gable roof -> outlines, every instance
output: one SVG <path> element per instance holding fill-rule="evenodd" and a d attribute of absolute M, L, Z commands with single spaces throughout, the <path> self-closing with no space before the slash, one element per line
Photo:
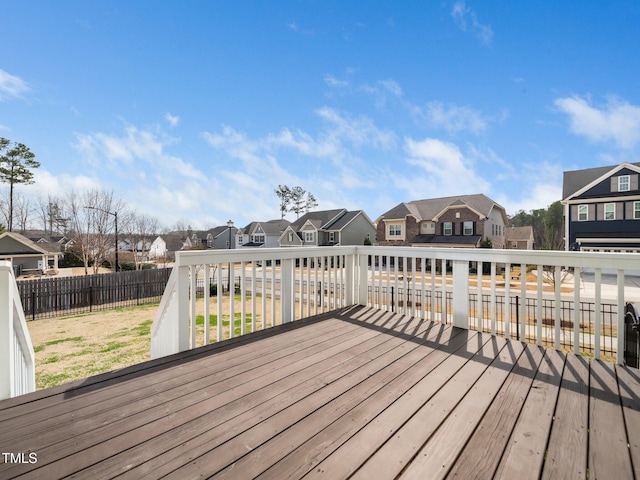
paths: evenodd
<path fill-rule="evenodd" d="M 563 172 L 563 192 L 562 196 L 563 200 L 568 200 L 572 197 L 579 195 L 590 188 L 603 181 L 608 177 L 625 168 L 629 168 L 640 172 L 640 162 L 630 163 L 626 162 L 618 165 L 599 167 Z"/>
<path fill-rule="evenodd" d="M 506 241 L 529 240 L 533 240 L 533 226 L 524 226 L 518 227 L 510 226 L 505 228 L 505 237 Z"/>
<path fill-rule="evenodd" d="M 380 216 L 380 219 L 399 219 L 403 218 L 407 215 L 412 215 L 419 221 L 435 221 L 442 212 L 451 207 L 466 206 L 486 217 L 488 217 L 494 207 L 500 208 L 506 224 L 506 213 L 503 207 L 482 193 L 469 195 L 453 196 L 419 200 L 402 203 Z"/>
<path fill-rule="evenodd" d="M 299 218 L 290 225 L 294 231 L 299 231 L 308 221 L 318 229 L 323 229 L 329 224 L 336 220 L 342 215 L 347 212 L 346 209 L 336 209 L 332 210 L 309 212 Z"/>
<path fill-rule="evenodd" d="M 6 232 L 0 235 L 0 255 L 31 255 L 36 254 L 43 255 L 60 255 L 60 250 L 50 250 L 45 247 L 50 244 L 38 244 L 18 233 L 14 232 Z M 18 246 L 3 247 L 2 245 L 11 244 L 12 243 Z"/>

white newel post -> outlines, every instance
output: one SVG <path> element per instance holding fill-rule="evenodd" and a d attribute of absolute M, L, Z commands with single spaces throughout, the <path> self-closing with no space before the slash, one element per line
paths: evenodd
<path fill-rule="evenodd" d="M 177 317 L 170 320 L 177 323 L 177 334 L 178 352 L 189 350 L 190 346 L 190 295 L 189 266 L 179 266 L 178 260 L 174 268 L 178 268 L 177 291 Z"/>
<path fill-rule="evenodd" d="M 357 254 L 358 262 L 358 276 L 357 280 L 358 284 L 358 305 L 368 306 L 368 260 L 369 256 L 366 254 Z"/>
<path fill-rule="evenodd" d="M 14 278 L 11 262 L 5 261 L 0 261 L 0 400 L 35 391 L 35 357 L 26 322 Z"/>
<path fill-rule="evenodd" d="M 12 286 L 10 282 L 12 280 L 11 271 L 11 263 L 2 261 L 0 264 L 0 399 L 10 398 L 12 395 L 12 389 L 14 373 L 13 360 L 13 340 L 14 336 L 13 327 L 13 301 L 11 297 L 11 292 Z"/>
<path fill-rule="evenodd" d="M 453 325 L 460 328 L 468 329 L 469 323 L 469 260 L 453 260 Z"/>
<path fill-rule="evenodd" d="M 281 283 L 280 287 L 281 291 L 281 321 L 283 324 L 293 321 L 295 308 L 294 275 L 295 264 L 293 259 L 285 259 L 281 261 Z"/>

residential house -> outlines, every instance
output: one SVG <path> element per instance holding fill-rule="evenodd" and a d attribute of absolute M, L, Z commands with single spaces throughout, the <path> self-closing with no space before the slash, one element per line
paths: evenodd
<path fill-rule="evenodd" d="M 252 247 L 275 248 L 280 246 L 279 241 L 280 236 L 285 229 L 292 223 L 285 219 L 276 219 L 264 222 L 253 221 L 245 227 L 237 230 L 235 240 L 237 247 Z"/>
<path fill-rule="evenodd" d="M 59 248 L 53 249 L 49 249 L 42 245 L 34 242 L 21 234 L 14 232 L 6 232 L 0 235 L 0 260 L 9 260 L 12 264 L 17 274 L 30 272 L 45 273 L 58 270 L 58 261 L 61 253 Z"/>
<path fill-rule="evenodd" d="M 640 163 L 623 163 L 618 165 L 563 172 L 563 199 L 565 222 L 565 250 L 640 252 Z"/>
<path fill-rule="evenodd" d="M 534 235 L 532 226 L 524 226 L 518 227 L 512 226 L 508 226 L 505 231 L 505 248 L 509 249 L 530 250 L 534 249 Z"/>
<path fill-rule="evenodd" d="M 149 258 L 153 260 L 173 261 L 175 258 L 175 252 L 191 246 L 190 240 L 181 233 L 174 232 L 157 236 L 151 244 L 149 251 Z"/>
<path fill-rule="evenodd" d="M 289 225 L 280 236 L 279 241 L 280 247 L 303 246 L 362 245 L 367 241 L 373 242 L 376 231 L 374 225 L 363 210 L 349 211 L 342 209 L 334 209 L 307 213 Z"/>
<path fill-rule="evenodd" d="M 221 225 L 205 231 L 196 231 L 190 236 L 191 248 L 196 249 L 200 248 L 205 249 L 221 249 L 236 248 L 235 242 L 238 229 L 237 227 L 229 227 L 226 225 Z"/>
<path fill-rule="evenodd" d="M 505 228 L 507 217 L 505 209 L 490 198 L 482 194 L 475 194 L 420 200 L 402 203 L 381 215 L 376 221 L 377 229 L 376 238 L 380 245 L 389 246 L 421 246 L 479 248 L 483 239 L 490 239 L 494 248 L 505 248 Z"/>

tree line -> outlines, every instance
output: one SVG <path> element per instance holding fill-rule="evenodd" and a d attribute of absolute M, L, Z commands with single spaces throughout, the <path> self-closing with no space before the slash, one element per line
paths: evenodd
<path fill-rule="evenodd" d="M 535 209 L 528 212 L 521 210 L 509 218 L 509 225 L 517 227 L 524 226 L 532 226 L 536 248 L 546 250 L 564 250 L 564 214 L 563 207 L 560 201 L 556 201 L 548 206 L 546 209 Z"/>
<path fill-rule="evenodd" d="M 151 216 L 126 209 L 124 201 L 115 197 L 114 192 L 97 189 L 81 192 L 71 191 L 62 196 L 50 195 L 36 195 L 35 202 L 28 197 L 20 194 L 15 190 L 15 185 L 35 183 L 33 170 L 40 167 L 40 163 L 35 160 L 35 154 L 25 145 L 0 137 L 0 183 L 7 183 L 9 187 L 5 198 L 0 198 L 0 212 L 5 222 L 0 224 L 0 233 L 6 230 L 12 232 L 16 228 L 24 233 L 29 227 L 39 223 L 45 235 L 63 235 L 73 242 L 70 254 L 77 257 L 82 263 L 87 274 L 90 266 L 95 274 L 103 262 L 109 258 L 111 264 L 115 265 L 113 260 L 115 253 L 114 243 L 117 224 L 119 231 L 120 242 L 126 242 L 133 253 L 133 259 L 136 269 L 142 268 L 142 261 L 148 253 L 148 248 L 160 229 L 158 220 Z"/>

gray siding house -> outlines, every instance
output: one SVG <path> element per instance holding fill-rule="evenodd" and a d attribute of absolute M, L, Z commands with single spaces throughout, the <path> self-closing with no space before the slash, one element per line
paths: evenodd
<path fill-rule="evenodd" d="M 279 240 L 282 233 L 291 223 L 285 219 L 277 219 L 264 222 L 252 222 L 244 228 L 238 230 L 236 234 L 236 244 L 238 248 L 243 247 L 252 247 L 275 248 L 279 247 Z"/>
<path fill-rule="evenodd" d="M 280 247 L 305 246 L 363 245 L 367 239 L 373 243 L 375 236 L 375 226 L 363 210 L 351 211 L 344 209 L 334 209 L 307 213 L 288 226 L 280 236 L 279 241 Z"/>

